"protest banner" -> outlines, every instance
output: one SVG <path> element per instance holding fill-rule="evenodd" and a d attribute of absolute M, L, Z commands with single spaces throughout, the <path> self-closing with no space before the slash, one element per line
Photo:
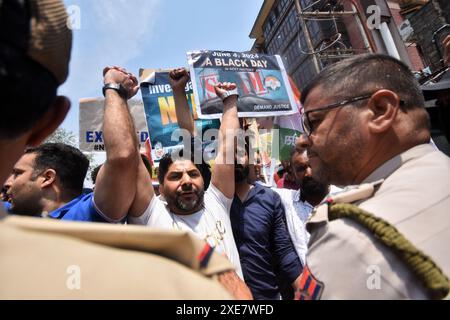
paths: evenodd
<path fill-rule="evenodd" d="M 102 131 L 104 111 L 104 98 L 84 98 L 79 100 L 79 149 L 84 152 L 104 152 L 105 148 L 103 138 L 103 131 Z M 133 99 L 128 101 L 129 110 L 134 122 L 137 135 L 141 147 L 144 147 L 144 144 L 149 135 L 142 101 Z"/>
<path fill-rule="evenodd" d="M 217 51 L 201 50 L 187 53 L 191 76 L 193 80 L 192 84 L 198 117 L 206 119 L 220 118 L 222 111 L 222 102 L 215 93 L 213 86 L 219 82 L 232 82 L 236 83 L 239 95 L 238 108 L 238 117 L 256 117 L 293 114 L 297 111 L 291 87 L 284 66 L 280 57 L 254 53 L 244 53 L 225 51 Z"/>
<path fill-rule="evenodd" d="M 151 152 L 153 160 L 156 165 L 165 153 L 171 152 L 180 148 L 183 144 L 184 137 L 180 137 L 178 122 L 176 114 L 175 105 L 173 94 L 169 81 L 169 71 L 158 69 L 140 69 L 140 85 L 146 119 L 150 136 Z M 218 129 L 220 125 L 219 121 L 211 119 L 207 120 L 198 119 L 196 112 L 191 80 L 186 85 L 185 91 L 187 99 L 196 128 L 197 133 L 201 138 L 203 133 L 209 129 Z M 203 148 L 212 141 L 205 141 Z"/>
<path fill-rule="evenodd" d="M 279 156 L 279 160 L 289 160 L 291 151 L 295 146 L 296 139 L 302 134 L 303 130 L 301 119 L 301 115 L 302 109 L 300 101 L 300 92 L 290 77 L 289 76 L 289 80 L 294 94 L 296 113 L 292 114 L 288 116 L 281 116 L 275 117 L 274 122 L 274 130 L 277 130 L 278 142 L 271 145 L 278 150 L 276 151 L 273 150 L 272 154 L 276 154 Z"/>

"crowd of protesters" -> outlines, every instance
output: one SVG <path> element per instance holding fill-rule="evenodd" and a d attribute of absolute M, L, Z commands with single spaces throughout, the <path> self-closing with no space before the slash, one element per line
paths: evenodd
<path fill-rule="evenodd" d="M 158 170 L 159 191 L 154 191 L 149 160 L 141 154 L 127 103 L 139 90 L 138 78 L 120 66 L 106 67 L 103 71 L 103 91 L 105 98 L 103 125 L 106 161 L 93 172 L 95 189 L 87 194 L 82 191 L 90 161 L 77 148 L 59 143 L 41 143 L 62 122 L 70 107 L 69 99 L 56 96 L 56 89 L 67 77 L 72 35 L 63 23 L 49 25 L 48 21 L 64 21 L 64 7 L 58 0 L 0 2 L 0 27 L 16 23 L 14 35 L 1 34 L 0 64 L 2 115 L 0 131 L 0 178 L 3 182 L 0 233 L 0 298 L 126 298 L 271 299 L 364 298 L 368 299 L 445 298 L 449 291 L 450 258 L 445 244 L 450 238 L 450 159 L 433 146 L 421 88 L 406 65 L 390 56 L 367 54 L 348 58 L 323 70 L 302 92 L 304 134 L 297 141 L 288 160 L 284 161 L 272 187 L 259 180 L 252 139 L 238 137 L 246 128 L 238 117 L 236 83 L 220 82 L 214 86 L 215 93 L 224 103 L 213 167 L 206 160 L 194 161 L 197 135 L 184 90 L 190 76 L 184 68 L 173 69 L 169 75 L 180 128 L 186 130 L 192 138 L 189 150 L 163 155 Z M 61 289 L 67 282 L 58 274 L 65 274 L 67 266 L 77 264 L 91 272 L 81 294 Z M 24 275 L 19 261 L 32 259 L 35 271 Z M 370 286 L 372 273 L 367 271 L 374 265 L 381 274 Z M 450 35 L 446 40 L 446 64 L 450 53 Z M 44 278 L 47 283 L 40 293 L 35 289 Z M 4 17 L 12 11 L 18 18 L 13 21 Z M 33 30 L 32 19 L 41 23 L 41 27 Z M 108 292 L 101 292 L 109 276 Z"/>

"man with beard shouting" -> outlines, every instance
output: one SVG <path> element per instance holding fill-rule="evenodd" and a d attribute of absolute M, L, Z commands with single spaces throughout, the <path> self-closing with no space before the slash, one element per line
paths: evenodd
<path fill-rule="evenodd" d="M 279 196 L 269 188 L 257 184 L 253 185 L 247 182 L 250 168 L 249 163 L 249 139 L 246 138 L 245 149 L 239 142 L 236 149 L 234 173 L 235 185 L 235 193 L 231 208 L 230 215 L 234 238 L 237 244 L 245 282 L 249 287 L 255 299 L 280 299 L 280 284 L 285 286 L 286 281 L 296 289 L 297 280 L 302 270 L 302 265 L 290 239 L 286 225 L 284 210 Z M 169 79 L 173 90 L 178 122 L 181 128 L 186 130 L 192 135 L 196 134 L 193 119 L 190 113 L 184 89 L 189 78 L 189 74 L 183 67 L 171 71 Z"/>
<path fill-rule="evenodd" d="M 158 179 L 160 184 L 159 190 L 162 197 L 157 197 L 154 193 L 150 177 L 143 163 L 139 164 L 136 194 L 131 208 L 128 215 L 128 222 L 132 224 L 146 225 L 155 228 L 191 231 L 210 245 L 205 248 L 205 256 L 213 250 L 225 255 L 235 267 L 237 275 L 243 279 L 239 256 L 233 236 L 229 215 L 232 198 L 234 194 L 234 164 L 233 160 L 234 150 L 234 136 L 239 126 L 237 115 L 237 100 L 236 85 L 232 83 L 218 83 L 215 87 L 216 94 L 223 100 L 224 107 L 219 136 L 218 150 L 210 185 L 205 192 L 203 174 L 208 165 L 202 161 L 198 164 L 193 162 L 193 152 L 190 158 L 186 149 L 179 153 L 179 157 L 169 153 L 162 158 L 159 165 Z M 236 277 L 234 284 L 243 291 L 243 296 L 252 297 L 244 283 Z M 120 217 L 109 217 L 116 219 Z M 174 89 L 174 94 L 178 93 Z"/>

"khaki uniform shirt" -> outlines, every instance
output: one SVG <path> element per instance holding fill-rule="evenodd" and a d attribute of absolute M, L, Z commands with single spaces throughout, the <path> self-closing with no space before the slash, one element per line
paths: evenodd
<path fill-rule="evenodd" d="M 443 271 L 448 276 L 450 271 L 450 159 L 428 144 L 414 147 L 388 161 L 371 174 L 360 187 L 360 191 L 349 191 L 337 196 L 350 202 L 394 225 L 400 233 L 416 247 L 430 257 Z M 325 205 L 319 208 L 306 227 L 311 233 L 307 258 L 307 268 L 302 276 L 301 295 L 305 298 L 340 299 L 423 299 L 428 298 L 424 289 L 417 278 L 403 262 L 387 247 L 378 240 L 365 228 L 352 220 L 344 218 L 329 222 L 327 207 Z M 379 188 L 375 188 L 370 184 L 382 178 Z"/>
<path fill-rule="evenodd" d="M 0 299 L 230 299 L 231 297 L 217 280 L 216 274 L 235 269 L 225 257 L 205 249 L 205 243 L 187 232 L 153 230 L 145 227 L 88 223 L 65 222 L 23 217 L 9 217 L 0 222 Z"/>

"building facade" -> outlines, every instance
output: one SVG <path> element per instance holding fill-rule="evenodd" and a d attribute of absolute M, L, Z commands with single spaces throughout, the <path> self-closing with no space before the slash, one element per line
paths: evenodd
<path fill-rule="evenodd" d="M 260 10 L 250 34 L 251 38 L 256 39 L 251 50 L 255 52 L 280 55 L 289 74 L 300 89 L 304 88 L 312 77 L 327 65 L 352 55 L 367 52 L 373 52 L 389 54 L 405 62 L 414 70 L 420 70 L 424 68 L 423 58 L 415 43 L 405 43 L 401 37 L 399 29 L 404 21 L 398 1 L 371 0 L 265 0 Z"/>

